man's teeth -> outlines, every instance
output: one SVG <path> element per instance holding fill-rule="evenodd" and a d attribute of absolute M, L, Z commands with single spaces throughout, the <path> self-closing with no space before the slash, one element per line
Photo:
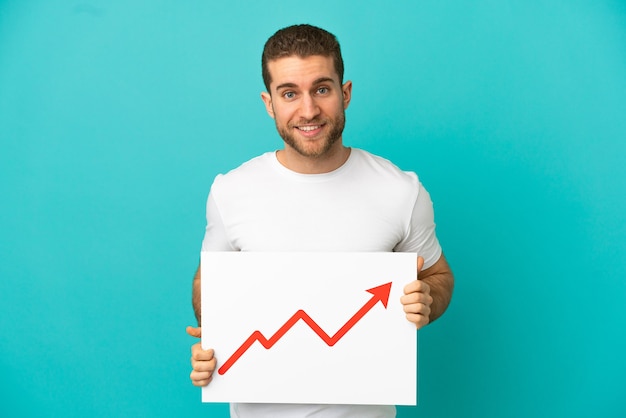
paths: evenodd
<path fill-rule="evenodd" d="M 312 131 L 319 128 L 320 126 L 319 125 L 315 126 L 302 126 L 297 128 L 299 129 L 306 132 Z"/>

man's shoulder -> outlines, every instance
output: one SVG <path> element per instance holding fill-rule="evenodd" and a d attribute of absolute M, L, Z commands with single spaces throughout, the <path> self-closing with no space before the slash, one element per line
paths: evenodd
<path fill-rule="evenodd" d="M 251 172 L 256 172 L 260 170 L 265 170 L 271 167 L 272 159 L 275 153 L 273 152 L 266 152 L 258 156 L 252 158 L 242 163 L 242 164 L 226 173 L 225 176 L 233 176 L 249 174 Z"/>
<path fill-rule="evenodd" d="M 382 179 L 386 178 L 393 181 L 400 181 L 412 185 L 416 185 L 419 181 L 416 173 L 412 171 L 405 171 L 400 168 L 390 160 L 362 149 L 354 148 L 353 151 L 360 168 L 369 171 L 378 178 Z"/>
<path fill-rule="evenodd" d="M 271 152 L 267 152 L 251 159 L 243 163 L 237 167 L 223 174 L 216 175 L 213 186 L 217 184 L 225 183 L 229 184 L 243 182 L 249 182 L 262 176 L 266 172 L 271 169 L 273 153 Z"/>

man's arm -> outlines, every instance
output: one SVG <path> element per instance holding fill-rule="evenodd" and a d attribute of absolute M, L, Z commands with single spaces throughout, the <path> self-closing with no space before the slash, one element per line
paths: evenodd
<path fill-rule="evenodd" d="M 439 318 L 445 311 L 449 305 L 452 295 L 454 284 L 454 278 L 451 270 L 443 254 L 442 254 L 437 262 L 432 266 L 427 269 L 422 271 L 423 263 L 423 258 L 418 256 L 418 280 L 409 283 L 404 289 L 404 295 L 401 299 L 407 319 L 415 324 L 418 329 Z"/>
<path fill-rule="evenodd" d="M 191 359 L 192 371 L 190 375 L 192 382 L 195 386 L 206 386 L 211 382 L 213 373 L 216 367 L 216 361 L 213 349 L 203 350 L 200 342 L 192 345 L 192 354 Z M 201 309 L 200 296 L 201 286 L 200 282 L 201 278 L 201 269 L 199 265 L 194 276 L 192 286 L 192 305 L 198 324 L 197 328 L 191 327 L 187 327 L 187 332 L 191 337 L 201 338 Z"/>
<path fill-rule="evenodd" d="M 443 253 L 438 261 L 432 266 L 425 270 L 418 273 L 418 279 L 429 285 L 430 289 L 430 294 L 433 299 L 431 306 L 431 310 L 428 322 L 432 322 L 440 317 L 447 309 L 451 300 L 454 286 L 454 277 L 450 267 Z"/>
<path fill-rule="evenodd" d="M 201 326 L 201 301 L 200 297 L 201 289 L 201 269 L 200 265 L 199 265 L 193 279 L 192 288 L 192 304 L 196 319 L 197 319 L 198 326 Z"/>

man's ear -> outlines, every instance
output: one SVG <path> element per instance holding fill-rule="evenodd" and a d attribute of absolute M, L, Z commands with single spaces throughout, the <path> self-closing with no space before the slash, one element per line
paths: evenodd
<path fill-rule="evenodd" d="M 272 118 L 274 118 L 274 112 L 272 104 L 272 99 L 270 94 L 266 92 L 261 92 L 261 97 L 265 105 L 268 115 Z"/>
<path fill-rule="evenodd" d="M 346 81 L 342 86 L 343 100 L 343 104 L 344 110 L 348 108 L 351 98 L 352 86 L 352 82 L 350 81 Z"/>

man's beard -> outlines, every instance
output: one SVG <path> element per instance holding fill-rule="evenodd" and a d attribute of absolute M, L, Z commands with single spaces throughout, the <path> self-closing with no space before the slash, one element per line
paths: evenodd
<path fill-rule="evenodd" d="M 307 149 L 306 144 L 306 139 L 298 141 L 292 133 L 293 129 L 296 129 L 293 124 L 287 124 L 287 128 L 279 126 L 276 120 L 276 124 L 277 131 L 284 141 L 301 155 L 307 157 L 320 157 L 326 154 L 341 137 L 345 126 L 345 112 L 341 111 L 334 120 L 329 120 L 321 121 L 315 120 L 303 122 L 302 124 L 310 124 L 312 125 L 324 123 L 331 128 L 326 137 L 322 139 L 323 143 L 322 146 L 312 149 Z"/>

